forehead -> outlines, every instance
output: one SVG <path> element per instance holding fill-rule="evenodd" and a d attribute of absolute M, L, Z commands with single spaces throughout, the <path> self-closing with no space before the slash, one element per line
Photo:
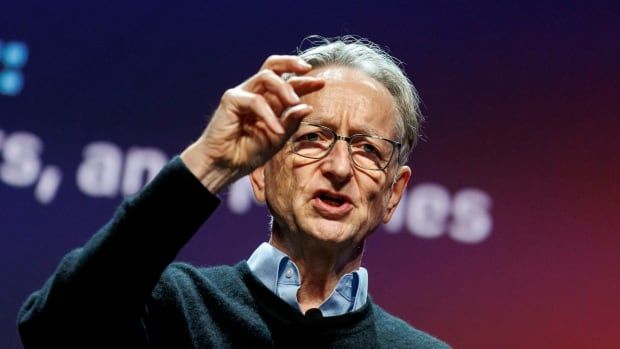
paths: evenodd
<path fill-rule="evenodd" d="M 393 99 L 388 90 L 380 83 L 364 73 L 352 68 L 337 66 L 328 66 L 313 70 L 306 75 L 321 77 L 327 82 L 321 90 L 307 95 L 302 98 L 304 102 L 313 106 L 314 112 L 304 120 L 338 128 L 344 127 L 349 133 L 368 133 L 392 137 L 395 133 L 396 119 Z"/>

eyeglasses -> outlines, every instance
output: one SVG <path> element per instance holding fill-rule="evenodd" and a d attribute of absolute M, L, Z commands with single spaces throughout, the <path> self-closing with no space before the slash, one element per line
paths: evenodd
<path fill-rule="evenodd" d="M 355 134 L 348 137 L 339 135 L 334 131 L 327 127 L 313 123 L 301 122 L 298 130 L 290 139 L 294 153 L 303 157 L 314 159 L 321 159 L 328 155 L 330 151 L 338 140 L 342 140 L 347 141 L 350 158 L 355 166 L 363 169 L 372 170 L 384 170 L 389 164 L 395 152 L 400 149 L 401 143 L 388 139 L 377 136 L 361 134 Z"/>

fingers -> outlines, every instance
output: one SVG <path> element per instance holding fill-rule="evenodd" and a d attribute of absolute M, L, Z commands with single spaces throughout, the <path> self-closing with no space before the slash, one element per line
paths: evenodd
<path fill-rule="evenodd" d="M 266 59 L 261 68 L 261 70 L 268 69 L 273 71 L 279 75 L 285 73 L 290 73 L 303 74 L 311 70 L 312 66 L 299 57 L 290 55 L 272 55 Z"/>
<path fill-rule="evenodd" d="M 242 88 L 252 92 L 265 95 L 276 112 L 281 111 L 283 108 L 300 103 L 299 97 L 318 90 L 324 86 L 325 80 L 321 78 L 306 76 L 293 77 L 285 81 L 273 71 L 269 70 L 262 70 L 242 84 Z M 280 103 L 271 103 L 273 100 L 272 95 L 276 96 Z"/>
<path fill-rule="evenodd" d="M 300 100 L 299 96 L 313 92 L 323 87 L 325 82 L 322 78 L 304 76 L 300 77 L 294 77 L 286 81 L 274 72 L 270 70 L 263 70 L 246 81 L 241 87 L 245 90 L 262 95 L 266 100 L 276 115 L 280 115 L 282 111 L 291 106 L 299 104 Z"/>
<path fill-rule="evenodd" d="M 287 79 L 287 83 L 291 85 L 293 89 L 298 96 L 302 96 L 309 93 L 314 92 L 322 88 L 325 84 L 325 80 L 321 78 L 316 77 L 304 76 L 298 77 L 293 77 L 288 80 Z"/>
<path fill-rule="evenodd" d="M 274 72 L 270 70 L 263 70 L 248 80 L 247 89 L 253 92 L 261 94 L 265 92 L 269 92 L 277 96 L 283 105 L 287 106 L 296 104 L 300 102 L 299 98 L 291 85 L 286 82 Z"/>
<path fill-rule="evenodd" d="M 244 89 L 256 93 L 264 95 L 276 113 L 277 114 L 287 107 L 300 103 L 299 97 L 306 94 L 316 91 L 324 86 L 324 80 L 316 77 L 302 76 L 296 76 L 292 77 L 286 81 L 280 76 L 285 73 L 290 73 L 298 75 L 303 75 L 311 70 L 312 66 L 299 57 L 290 55 L 272 55 L 266 59 L 259 72 L 242 84 Z M 273 96 L 276 96 L 280 103 L 275 103 Z"/>
<path fill-rule="evenodd" d="M 262 70 L 237 87 L 226 92 L 225 96 L 228 101 L 228 105 L 233 107 L 238 111 L 237 115 L 241 117 L 251 114 L 262 121 L 272 132 L 282 135 L 286 131 L 297 128 L 300 120 L 312 112 L 312 108 L 305 104 L 300 104 L 300 96 L 319 90 L 324 86 L 325 82 L 322 78 L 303 76 L 296 76 L 284 81 L 280 75 L 286 73 L 304 74 L 311 70 L 312 66 L 306 63 L 300 58 L 296 56 L 285 56 L 273 55 L 268 58 L 262 66 Z"/>
<path fill-rule="evenodd" d="M 265 99 L 260 95 L 256 94 L 236 88 L 227 91 L 223 98 L 231 103 L 232 107 L 238 111 L 237 115 L 245 115 L 249 114 L 254 115 L 265 123 L 270 130 L 277 134 L 284 134 L 285 131 L 275 114 Z"/>
<path fill-rule="evenodd" d="M 294 132 L 303 118 L 311 114 L 313 110 L 312 106 L 303 103 L 290 107 L 283 112 L 281 117 L 282 123 L 287 132 L 290 133 Z"/>

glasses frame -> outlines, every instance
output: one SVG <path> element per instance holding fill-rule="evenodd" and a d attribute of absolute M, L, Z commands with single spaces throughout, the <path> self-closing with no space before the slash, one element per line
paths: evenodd
<path fill-rule="evenodd" d="M 294 154 L 307 158 L 319 160 L 325 158 L 331 151 L 337 141 L 342 140 L 348 144 L 348 151 L 351 162 L 355 167 L 366 170 L 381 171 L 385 170 L 391 163 L 395 153 L 399 153 L 402 145 L 401 143 L 390 139 L 374 135 L 364 134 L 355 134 L 348 136 L 344 136 L 338 135 L 335 131 L 328 127 L 323 125 L 301 121 L 301 124 L 313 126 L 317 127 L 330 132 L 333 136 L 333 140 L 324 155 L 319 157 L 315 157 L 299 154 L 293 145 L 291 144 Z M 360 166 L 353 158 L 351 140 L 354 138 L 361 136 L 368 137 L 388 141 L 392 146 L 392 151 L 389 158 L 386 163 L 382 168 L 368 168 Z"/>

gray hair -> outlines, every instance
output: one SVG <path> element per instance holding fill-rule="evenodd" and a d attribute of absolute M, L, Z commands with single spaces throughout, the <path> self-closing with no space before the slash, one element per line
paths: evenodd
<path fill-rule="evenodd" d="M 384 85 L 393 97 L 396 111 L 399 117 L 396 122 L 397 132 L 400 136 L 402 144 L 398 160 L 401 165 L 406 163 L 412 150 L 420 137 L 420 126 L 423 119 L 420 109 L 420 99 L 414 86 L 403 70 L 401 61 L 392 56 L 376 44 L 366 39 L 348 35 L 340 37 L 328 38 L 313 35 L 303 40 L 302 44 L 308 42 L 313 46 L 303 50 L 298 48 L 297 55 L 316 68 L 331 65 L 338 65 L 352 68 L 360 71 Z"/>

